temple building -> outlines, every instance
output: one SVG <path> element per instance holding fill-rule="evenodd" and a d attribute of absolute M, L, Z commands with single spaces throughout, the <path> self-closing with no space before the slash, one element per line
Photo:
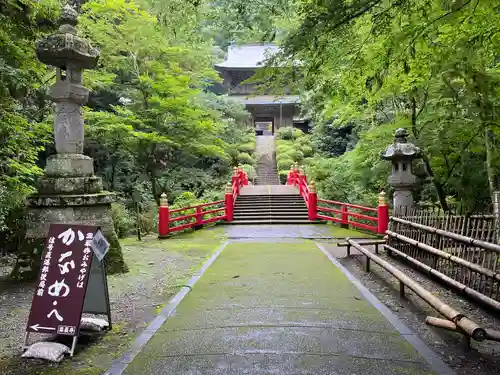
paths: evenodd
<path fill-rule="evenodd" d="M 271 44 L 251 44 L 239 46 L 233 45 L 229 47 L 227 58 L 223 63 L 215 64 L 215 68 L 223 79 L 223 91 L 234 100 L 242 103 L 251 114 L 255 125 L 257 135 L 267 135 L 274 134 L 276 130 L 282 127 L 291 126 L 299 128 L 307 132 L 308 128 L 307 120 L 300 118 L 300 103 L 299 96 L 290 94 L 284 95 L 259 95 L 256 91 L 256 84 L 244 82 L 255 74 L 259 69 L 263 69 L 264 63 L 266 59 L 279 51 L 278 46 Z"/>

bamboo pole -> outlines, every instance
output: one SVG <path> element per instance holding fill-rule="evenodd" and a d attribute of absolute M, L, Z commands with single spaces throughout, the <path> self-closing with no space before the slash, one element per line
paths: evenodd
<path fill-rule="evenodd" d="M 387 230 L 386 234 L 417 247 L 423 250 L 427 251 L 444 259 L 448 260 L 465 267 L 475 272 L 483 274 L 496 280 L 500 282 L 500 274 L 494 272 L 490 270 L 468 261 L 450 254 L 450 253 L 440 250 L 428 245 L 411 239 L 394 232 Z"/>
<path fill-rule="evenodd" d="M 445 283 L 453 287 L 469 297 L 483 303 L 496 311 L 500 311 L 500 302 L 493 299 L 480 293 L 473 289 L 449 277 L 425 264 L 394 248 L 385 244 L 383 247 L 399 256 L 405 258 L 409 262 L 421 269 L 423 271 L 439 279 Z"/>
<path fill-rule="evenodd" d="M 500 246 L 492 243 L 479 240 L 454 233 L 439 229 L 427 226 L 396 217 L 391 217 L 391 220 L 416 228 L 440 235 L 457 241 L 465 243 L 472 246 L 476 246 L 484 249 L 500 253 Z"/>
<path fill-rule="evenodd" d="M 464 334 L 464 332 L 454 323 L 448 320 L 441 319 L 436 317 L 426 316 L 426 324 L 453 332 Z M 500 342 L 500 331 L 485 329 L 486 334 L 485 339 L 488 340 Z"/>
<path fill-rule="evenodd" d="M 361 246 L 357 242 L 347 238 L 347 242 L 348 242 L 359 251 L 382 267 L 403 283 L 420 297 L 427 303 L 449 320 L 452 321 L 471 337 L 478 341 L 483 341 L 486 335 L 485 330 L 480 327 L 455 309 L 444 303 L 439 299 L 430 293 L 400 270 L 395 267 L 386 261 L 377 256 Z"/>

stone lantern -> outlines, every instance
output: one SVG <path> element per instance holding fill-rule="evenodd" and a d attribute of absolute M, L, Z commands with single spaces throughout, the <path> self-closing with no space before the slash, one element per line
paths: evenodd
<path fill-rule="evenodd" d="M 38 271 L 39 260 L 50 224 L 54 223 L 99 225 L 111 245 L 107 257 L 107 266 L 109 271 L 123 271 L 127 268 L 124 263 L 119 242 L 113 227 L 111 215 L 111 204 L 114 200 L 114 195 L 103 191 L 102 180 L 94 175 L 93 161 L 90 157 L 83 155 L 84 141 L 84 122 L 82 108 L 88 101 L 89 90 L 83 86 L 83 69 L 94 69 L 99 58 L 99 52 L 91 46 L 90 42 L 77 35 L 76 29 L 78 13 L 69 5 L 65 5 L 60 17 L 60 26 L 57 32 L 38 42 L 36 46 L 37 57 L 42 62 L 56 68 L 56 82 L 50 89 L 50 99 L 55 102 L 54 125 L 54 139 L 56 154 L 51 156 L 47 160 L 44 174 L 38 182 L 38 193 L 28 198 L 27 223 L 26 238 L 17 267 L 14 271 L 13 277 L 27 278 L 35 276 Z"/>
<path fill-rule="evenodd" d="M 394 143 L 389 146 L 381 155 L 382 159 L 392 162 L 392 172 L 388 179 L 388 183 L 394 189 L 393 202 L 393 209 L 396 214 L 412 208 L 413 204 L 413 195 L 412 190 L 416 184 L 416 178 L 412 171 L 412 161 L 420 157 L 421 153 L 420 149 L 406 139 L 409 135 L 406 129 L 401 128 L 396 130 Z"/>

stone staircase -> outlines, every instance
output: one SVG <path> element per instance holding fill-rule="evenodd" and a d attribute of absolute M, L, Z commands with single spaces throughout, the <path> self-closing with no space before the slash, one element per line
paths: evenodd
<path fill-rule="evenodd" d="M 307 208 L 303 199 L 299 194 L 274 195 L 267 194 L 265 195 L 242 195 L 237 198 L 234 210 L 234 220 L 229 224 L 309 224 Z"/>
<path fill-rule="evenodd" d="M 256 152 L 258 159 L 256 169 L 257 176 L 255 180 L 255 185 L 278 185 L 280 184 L 276 161 L 275 142 L 274 136 L 270 135 L 263 135 L 261 136 L 257 136 L 256 143 Z"/>

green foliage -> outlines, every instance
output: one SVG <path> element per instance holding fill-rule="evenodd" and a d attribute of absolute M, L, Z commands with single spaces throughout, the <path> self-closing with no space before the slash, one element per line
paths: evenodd
<path fill-rule="evenodd" d="M 247 153 L 246 153 L 243 152 L 238 154 L 237 159 L 238 163 L 244 164 L 253 165 L 255 164 L 255 160 Z"/>
<path fill-rule="evenodd" d="M 301 147 L 301 151 L 304 157 L 312 157 L 314 153 L 312 147 L 308 145 L 304 145 Z"/>
<path fill-rule="evenodd" d="M 246 143 L 238 145 L 238 151 L 241 153 L 253 154 L 255 151 L 255 144 L 250 142 L 251 143 Z"/>
<path fill-rule="evenodd" d="M 291 149 L 287 151 L 285 155 L 289 156 L 294 162 L 299 162 L 299 163 L 303 160 L 304 156 L 304 155 L 301 150 L 295 149 Z"/>
<path fill-rule="evenodd" d="M 290 170 L 286 170 L 282 169 L 284 170 L 279 170 L 279 175 L 280 183 L 284 185 L 286 184 L 289 171 Z"/>
<path fill-rule="evenodd" d="M 247 174 L 250 181 L 253 181 L 257 176 L 256 170 L 255 170 L 254 166 L 246 164 L 242 164 L 241 167 Z"/>
<path fill-rule="evenodd" d="M 491 193 L 499 188 L 500 150 L 497 146 L 500 125 L 497 113 L 500 107 L 499 41 L 500 19 L 497 5 L 492 2 L 445 2 L 434 0 L 387 2 L 301 0 L 288 34 L 282 44 L 283 54 L 275 59 L 280 61 L 301 60 L 299 71 L 303 110 L 313 121 L 313 148 L 326 157 L 334 157 L 329 167 L 336 174 L 331 176 L 318 172 L 327 161 L 316 164 L 318 175 L 335 193 L 349 199 L 370 200 L 385 183 L 387 168 L 379 159 L 379 154 L 392 142 L 394 129 L 405 126 L 410 132 L 412 141 L 423 150 L 424 159 L 414 165 L 418 180 L 417 197 L 424 202 L 435 202 L 446 210 L 451 196 L 469 211 L 483 209 L 491 203 Z M 351 193 L 342 187 L 342 181 L 349 181 Z M 275 71 L 276 77 L 288 74 Z"/>
<path fill-rule="evenodd" d="M 136 221 L 124 204 L 116 202 L 111 205 L 111 210 L 113 223 L 115 231 L 119 238 L 123 238 L 127 237 L 130 233 L 136 226 Z"/>
<path fill-rule="evenodd" d="M 289 140 L 294 140 L 304 136 L 304 134 L 302 130 L 296 128 L 290 127 L 283 127 L 277 130 L 276 134 L 278 139 Z"/>
<path fill-rule="evenodd" d="M 284 170 L 289 171 L 291 166 L 295 163 L 294 162 L 291 158 L 288 158 L 284 159 L 280 159 L 277 163 L 278 170 Z M 288 156 L 287 154 L 286 156 Z"/>

